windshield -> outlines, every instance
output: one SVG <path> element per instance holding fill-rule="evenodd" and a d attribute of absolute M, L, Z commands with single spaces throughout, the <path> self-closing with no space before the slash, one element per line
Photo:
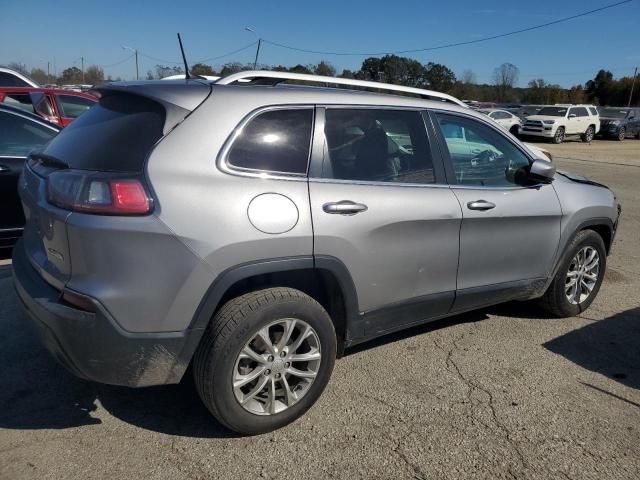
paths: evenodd
<path fill-rule="evenodd" d="M 629 110 L 625 109 L 605 108 L 600 111 L 600 116 L 602 117 L 606 117 L 618 119 L 625 119 L 629 112 Z"/>
<path fill-rule="evenodd" d="M 562 117 L 566 115 L 567 109 L 566 107 L 543 107 L 537 114 L 537 115 L 546 116 L 553 116 Z"/>

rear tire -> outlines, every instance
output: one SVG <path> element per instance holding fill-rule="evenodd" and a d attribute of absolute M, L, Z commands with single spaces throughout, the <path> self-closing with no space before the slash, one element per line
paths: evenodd
<path fill-rule="evenodd" d="M 581 139 L 583 143 L 590 143 L 593 139 L 595 134 L 595 130 L 593 126 L 589 126 L 583 135 L 581 135 Z"/>
<path fill-rule="evenodd" d="M 265 433 L 287 425 L 301 416 L 315 403 L 328 383 L 336 358 L 336 336 L 331 318 L 319 303 L 304 293 L 291 288 L 270 288 L 244 294 L 229 301 L 217 312 L 206 331 L 194 357 L 194 377 L 197 390 L 204 404 L 218 421 L 232 431 L 247 435 Z M 314 355 L 313 360 L 300 360 L 303 355 Z M 286 329 L 292 325 L 288 336 Z"/>
<path fill-rule="evenodd" d="M 606 250 L 602 237 L 593 230 L 581 230 L 567 248 L 554 278 L 540 301 L 541 306 L 555 317 L 563 318 L 577 315 L 588 308 L 597 295 L 603 280 L 606 269 Z M 580 260 L 581 252 L 588 252 L 583 259 L 582 266 Z M 596 251 L 594 259 L 588 260 L 591 253 Z M 591 264 L 595 264 L 596 269 L 589 268 Z M 579 288 L 572 288 L 576 283 Z"/>
<path fill-rule="evenodd" d="M 565 136 L 565 131 L 564 127 L 558 127 L 554 136 L 551 142 L 555 144 L 559 144 L 563 143 Z"/>
<path fill-rule="evenodd" d="M 620 141 L 624 141 L 626 137 L 626 130 L 623 126 L 618 132 L 617 136 L 617 140 Z"/>

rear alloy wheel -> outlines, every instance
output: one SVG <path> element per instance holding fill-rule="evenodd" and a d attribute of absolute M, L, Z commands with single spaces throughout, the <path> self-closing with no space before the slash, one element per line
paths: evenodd
<path fill-rule="evenodd" d="M 295 289 L 278 287 L 250 292 L 228 301 L 215 315 L 205 333 L 194 358 L 194 377 L 197 390 L 203 402 L 220 423 L 236 433 L 251 435 L 268 432 L 284 426 L 302 416 L 317 400 L 328 383 L 335 362 L 336 350 L 336 337 L 332 320 L 324 309 L 316 300 Z"/>
<path fill-rule="evenodd" d="M 588 308 L 598 293 L 606 270 L 606 252 L 604 243 L 599 234 L 591 230 L 584 230 L 579 232 L 568 247 L 555 276 L 541 300 L 543 307 L 555 316 L 560 317 L 568 317 L 577 315 Z"/>
<path fill-rule="evenodd" d="M 565 136 L 565 132 L 564 127 L 558 127 L 552 141 L 555 144 L 559 144 L 563 143 Z"/>
<path fill-rule="evenodd" d="M 626 136 L 626 130 L 623 126 L 622 128 L 620 128 L 618 132 L 617 139 L 618 141 L 622 141 L 625 140 Z"/>
<path fill-rule="evenodd" d="M 584 134 L 581 136 L 582 142 L 586 143 L 590 143 L 593 139 L 595 134 L 595 131 L 593 126 L 589 126 Z"/>

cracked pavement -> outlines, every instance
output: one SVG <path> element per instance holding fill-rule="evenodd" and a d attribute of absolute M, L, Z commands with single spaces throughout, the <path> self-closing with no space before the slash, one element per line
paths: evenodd
<path fill-rule="evenodd" d="M 0 479 L 99 479 L 108 478 L 183 479 L 281 478 L 508 479 L 640 479 L 640 252 L 637 245 L 640 234 L 640 142 L 629 140 L 622 143 L 599 141 L 587 146 L 575 141 L 558 146 L 544 145 L 555 153 L 558 167 L 581 173 L 613 188 L 623 204 L 623 217 L 604 285 L 591 308 L 578 317 L 560 320 L 545 318 L 544 313 L 529 304 L 511 303 L 418 327 L 355 348 L 337 362 L 331 382 L 317 404 L 302 419 L 279 431 L 255 437 L 232 437 L 207 414 L 188 379 L 180 385 L 134 390 L 95 384 L 74 378 L 55 363 L 38 343 L 20 315 L 11 284 L 10 267 L 0 267 L 0 475 Z"/>

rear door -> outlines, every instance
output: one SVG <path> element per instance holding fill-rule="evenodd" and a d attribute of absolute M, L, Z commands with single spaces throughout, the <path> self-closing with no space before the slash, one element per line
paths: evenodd
<path fill-rule="evenodd" d="M 11 247 L 21 232 L 24 224 L 24 215 L 17 189 L 18 179 L 23 168 L 26 157 L 31 150 L 40 148 L 56 135 L 57 130 L 19 114 L 0 110 L 0 255 L 3 250 Z"/>
<path fill-rule="evenodd" d="M 458 255 L 458 236 L 461 218 L 460 206 L 450 189 L 445 185 L 442 166 L 429 141 L 422 113 L 417 110 L 381 108 L 333 107 L 318 108 L 309 185 L 314 232 L 314 254 L 317 263 L 327 258 L 341 262 L 351 275 L 357 292 L 361 324 L 355 327 L 357 336 L 371 336 L 449 312 L 454 296 Z M 464 133 L 458 129 L 458 138 Z"/>
<path fill-rule="evenodd" d="M 534 283 L 549 276 L 560 237 L 560 205 L 552 185 L 527 185 L 526 174 L 530 161 L 525 151 L 500 129 L 467 115 L 434 112 L 434 123 L 439 129 L 441 144 L 450 174 L 452 189 L 461 204 L 463 217 L 460 233 L 460 253 L 455 310 L 464 310 L 508 299 L 521 294 Z M 455 150 L 449 148 L 450 141 L 446 135 L 456 127 L 465 129 L 468 138 L 472 133 L 476 149 L 483 141 L 485 149 L 471 161 L 455 154 Z"/>

